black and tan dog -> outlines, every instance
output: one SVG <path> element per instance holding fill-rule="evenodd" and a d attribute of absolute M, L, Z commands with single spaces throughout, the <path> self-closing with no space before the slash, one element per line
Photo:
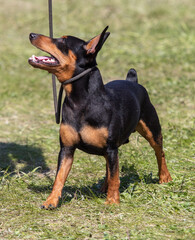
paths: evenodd
<path fill-rule="evenodd" d="M 118 148 L 123 144 L 127 143 L 129 137 L 132 132 L 137 131 L 148 141 L 155 152 L 158 164 L 159 172 L 159 183 L 164 183 L 172 180 L 167 168 L 162 145 L 162 139 L 161 128 L 157 114 L 154 107 L 151 103 L 147 92 L 144 87 L 138 84 L 137 79 L 137 74 L 134 69 L 130 69 L 125 80 L 116 80 L 104 85 L 102 79 L 99 69 L 96 66 L 96 56 L 109 35 L 106 27 L 102 33 L 87 42 L 72 36 L 64 36 L 60 38 L 53 39 L 43 35 L 31 33 L 29 37 L 32 44 L 38 48 L 50 54 L 50 57 L 37 57 L 33 55 L 28 61 L 33 67 L 45 70 L 56 75 L 59 81 L 65 84 L 64 89 L 66 93 L 66 97 L 63 104 L 62 115 L 62 121 L 60 127 L 60 143 L 61 149 L 59 155 L 57 172 L 55 181 L 52 192 L 42 206 L 42 208 L 49 209 L 57 207 L 62 191 L 64 184 L 69 173 L 73 162 L 73 156 L 76 148 L 80 149 L 88 153 L 105 156 L 106 162 L 106 179 L 101 191 L 107 192 L 106 204 L 119 203 L 119 187 L 120 183 L 119 176 L 119 171 Z M 76 81 L 66 84 L 64 83 L 75 76 L 81 76 Z M 84 72 L 83 76 L 79 75 Z"/>

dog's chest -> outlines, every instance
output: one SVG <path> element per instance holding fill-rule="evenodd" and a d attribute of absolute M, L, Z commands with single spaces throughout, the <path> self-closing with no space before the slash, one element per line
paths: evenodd
<path fill-rule="evenodd" d="M 89 125 L 83 125 L 80 130 L 79 132 L 69 124 L 61 124 L 60 131 L 60 135 L 62 142 L 65 146 L 74 146 L 82 142 L 88 145 L 90 145 L 99 148 L 103 148 L 106 146 L 108 135 L 108 129 L 105 127 L 96 128 Z"/>
<path fill-rule="evenodd" d="M 89 145 L 96 146 L 94 147 L 102 148 L 106 146 L 108 135 L 108 129 L 106 127 L 96 128 L 93 127 L 88 125 L 84 125 L 86 126 L 83 126 L 79 134 L 83 142 Z"/>

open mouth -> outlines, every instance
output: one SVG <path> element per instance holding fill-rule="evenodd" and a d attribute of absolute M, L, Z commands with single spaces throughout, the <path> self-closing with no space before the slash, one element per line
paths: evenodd
<path fill-rule="evenodd" d="M 31 55 L 33 56 L 29 58 L 29 63 L 32 64 L 34 63 L 35 65 L 40 64 L 44 65 L 53 66 L 59 65 L 59 62 L 55 57 L 51 56 L 39 56 Z"/>

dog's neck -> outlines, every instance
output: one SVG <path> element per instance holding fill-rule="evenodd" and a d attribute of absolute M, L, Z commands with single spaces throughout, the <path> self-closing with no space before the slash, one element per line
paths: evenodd
<path fill-rule="evenodd" d="M 83 76 L 79 79 L 64 87 L 65 89 L 67 98 L 70 99 L 75 102 L 81 102 L 88 98 L 88 96 L 93 96 L 93 94 L 104 92 L 104 86 L 100 72 L 98 68 L 96 67 L 97 68 L 93 68 L 90 72 Z"/>

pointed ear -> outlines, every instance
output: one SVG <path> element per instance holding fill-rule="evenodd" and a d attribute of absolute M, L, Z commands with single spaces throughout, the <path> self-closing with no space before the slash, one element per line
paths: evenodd
<path fill-rule="evenodd" d="M 86 50 L 88 55 L 89 54 L 96 55 L 99 51 L 108 37 L 110 33 L 105 31 L 108 29 L 108 26 L 107 26 L 100 35 L 97 36 L 88 41 L 86 45 L 84 47 Z"/>

